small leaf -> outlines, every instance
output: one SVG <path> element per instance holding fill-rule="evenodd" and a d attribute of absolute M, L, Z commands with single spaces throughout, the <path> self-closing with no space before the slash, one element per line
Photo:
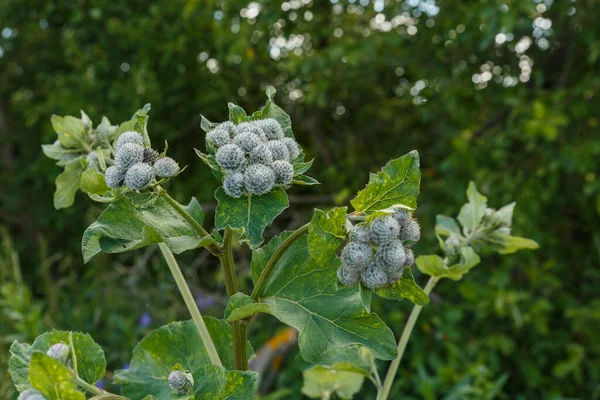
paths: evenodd
<path fill-rule="evenodd" d="M 201 116 L 201 127 L 204 131 L 206 133 L 210 132 L 214 127 L 218 125 L 217 123 L 213 123 L 211 122 L 206 118 L 202 115 Z"/>
<path fill-rule="evenodd" d="M 416 208 L 416 200 L 419 193 L 420 182 L 419 155 L 415 150 L 399 158 L 390 161 L 385 165 L 381 171 L 376 174 L 370 174 L 369 182 L 364 189 L 363 188 L 351 202 L 356 211 L 369 213 L 396 205 L 403 205 L 412 208 Z"/>
<path fill-rule="evenodd" d="M 416 284 L 410 268 L 406 267 L 400 279 L 390 286 L 374 290 L 374 293 L 380 297 L 390 300 L 395 300 L 399 301 L 405 298 L 412 302 L 414 304 L 421 306 L 428 304 L 429 300 L 428 295 Z"/>
<path fill-rule="evenodd" d="M 344 371 L 353 372 L 368 377 L 375 371 L 375 367 L 374 358 L 371 352 L 363 346 L 359 345 L 351 345 L 333 350 L 327 353 L 319 360 L 319 364 L 333 368 L 339 371 Z"/>
<path fill-rule="evenodd" d="M 110 141 L 113 137 L 115 134 L 116 130 L 116 126 L 113 126 L 110 122 L 108 118 L 104 117 L 102 117 L 101 123 L 97 126 L 96 131 L 97 134 L 101 139 Z"/>
<path fill-rule="evenodd" d="M 531 239 L 520 237 L 507 235 L 497 231 L 493 231 L 490 235 L 486 236 L 485 240 L 491 249 L 501 254 L 511 254 L 523 249 L 529 249 L 534 250 L 539 248 L 538 243 Z"/>
<path fill-rule="evenodd" d="M 53 128 L 58 135 L 58 138 L 63 147 L 68 148 L 81 148 L 83 143 L 87 142 L 85 126 L 81 119 L 70 116 L 61 117 L 53 114 L 51 121 Z"/>
<path fill-rule="evenodd" d="M 193 374 L 195 383 L 193 388 L 194 396 L 194 400 L 213 400 L 217 399 L 230 400 L 250 400 L 254 399 L 254 387 L 258 377 L 257 372 L 247 371 L 228 371 L 224 369 L 213 366 L 207 366 L 200 369 Z"/>
<path fill-rule="evenodd" d="M 275 218 L 285 210 L 289 205 L 287 196 L 284 190 L 280 188 L 275 188 L 270 192 L 261 196 L 243 196 L 237 199 L 229 196 L 225 193 L 221 186 L 215 193 L 215 197 L 218 203 L 215 214 L 215 227 L 220 230 L 224 229 L 228 226 L 235 229 L 243 229 L 244 233 L 240 240 L 247 241 L 252 249 L 257 248 L 263 241 L 262 235 L 265 228 L 271 224 Z"/>
<path fill-rule="evenodd" d="M 86 400 L 85 395 L 77 390 L 73 375 L 69 369 L 58 361 L 42 353 L 34 352 L 31 357 L 31 361 L 29 369 L 29 380 L 32 387 L 38 390 L 44 395 L 47 400 Z"/>
<path fill-rule="evenodd" d="M 303 371 L 303 380 L 302 393 L 310 398 L 327 399 L 334 394 L 341 399 L 350 399 L 359 392 L 363 384 L 364 378 L 362 375 L 351 372 L 343 371 L 339 371 L 333 368 L 326 367 L 321 365 L 318 365 Z"/>
<path fill-rule="evenodd" d="M 88 194 L 102 195 L 110 190 L 106 185 L 104 175 L 95 168 L 90 168 L 81 173 L 80 187 L 82 191 Z"/>
<path fill-rule="evenodd" d="M 347 207 L 339 207 L 326 212 L 316 209 L 310 223 L 308 240 L 310 255 L 318 262 L 325 262 L 329 259 L 336 256 L 337 250 L 344 240 L 346 236 L 346 221 Z"/>
<path fill-rule="evenodd" d="M 362 283 L 363 282 L 359 282 L 359 288 L 361 300 L 364 307 L 367 312 L 370 312 L 371 310 L 372 295 L 373 291 L 365 287 Z"/>
<path fill-rule="evenodd" d="M 276 93 L 276 89 L 272 86 L 268 86 L 265 92 L 269 100 L 273 100 L 273 98 Z"/>
<path fill-rule="evenodd" d="M 148 132 L 147 128 L 149 116 L 147 114 L 139 112 L 135 114 L 135 120 L 134 129 L 143 136 L 144 140 L 144 147 L 151 147 L 151 141 Z"/>
<path fill-rule="evenodd" d="M 229 113 L 229 120 L 234 123 L 238 124 L 245 121 L 247 119 L 247 115 L 244 109 L 239 106 L 234 104 L 234 103 L 229 102 L 231 103 L 228 103 Z"/>
<path fill-rule="evenodd" d="M 505 226 L 509 227 L 513 224 L 512 223 L 513 212 L 516 205 L 516 202 L 512 202 L 504 206 L 498 210 L 497 209 L 497 214 L 499 218 L 502 225 Z"/>
<path fill-rule="evenodd" d="M 207 165 L 211 168 L 213 175 L 218 179 L 222 179 L 224 175 L 219 166 L 216 162 L 215 157 L 214 155 L 210 154 L 205 154 L 198 150 L 199 149 L 194 149 L 199 158 Z"/>
<path fill-rule="evenodd" d="M 464 247 L 460 249 L 461 258 L 459 262 L 449 267 L 445 267 L 443 259 L 436 255 L 419 256 L 416 260 L 416 264 L 420 271 L 425 274 L 439 278 L 446 278 L 457 281 L 461 279 L 466 273 L 480 262 L 480 258 L 474 250 L 470 247 Z"/>
<path fill-rule="evenodd" d="M 467 235 L 478 227 L 484 215 L 485 210 L 487 206 L 487 198 L 479 193 L 474 182 L 470 182 L 467 191 L 467 195 L 469 202 L 462 207 L 457 218 L 465 230 L 465 235 Z"/>
<path fill-rule="evenodd" d="M 32 352 L 31 345 L 14 341 L 9 350 L 11 355 L 8 364 L 8 370 L 12 378 L 13 383 L 18 391 L 21 392 L 31 387 L 28 378 L 29 365 L 31 361 L 31 356 Z"/>
<path fill-rule="evenodd" d="M 53 144 L 45 144 L 41 146 L 44 154 L 48 157 L 54 160 L 59 160 L 66 154 L 71 154 L 72 150 L 68 150 L 64 148 L 61 146 L 57 146 Z"/>
<path fill-rule="evenodd" d="M 185 207 L 186 212 L 191 215 L 198 224 L 202 225 L 204 222 L 204 214 L 201 206 L 198 201 L 195 197 L 192 197 L 189 204 Z"/>
<path fill-rule="evenodd" d="M 65 170 L 59 175 L 57 177 L 55 182 L 56 188 L 54 195 L 54 205 L 55 209 L 68 208 L 73 204 L 75 195 L 80 186 L 81 175 L 84 169 L 83 165 L 80 160 L 74 160 L 66 165 Z"/>
<path fill-rule="evenodd" d="M 294 166 L 294 176 L 302 175 L 304 173 L 309 170 L 313 163 L 314 159 L 306 162 L 300 162 L 294 163 L 293 168 Z"/>
<path fill-rule="evenodd" d="M 249 295 L 239 292 L 231 296 L 223 317 L 229 322 L 235 321 L 251 317 L 259 313 L 266 313 L 270 310 L 268 304 L 255 303 Z"/>
<path fill-rule="evenodd" d="M 320 184 L 317 180 L 309 176 L 303 175 L 298 175 L 293 178 L 292 182 L 293 184 L 304 185 L 315 185 Z"/>
<path fill-rule="evenodd" d="M 89 334 L 77 332 L 59 331 L 56 330 L 43 334 L 36 339 L 32 346 L 32 350 L 46 353 L 51 346 L 58 343 L 69 345 L 69 336 L 72 335 L 74 349 L 77 360 L 77 370 L 79 377 L 92 385 L 105 376 L 106 361 L 103 350 L 92 338 Z"/>

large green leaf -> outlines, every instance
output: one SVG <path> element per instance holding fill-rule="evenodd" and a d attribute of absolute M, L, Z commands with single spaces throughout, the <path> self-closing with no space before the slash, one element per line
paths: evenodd
<path fill-rule="evenodd" d="M 82 244 L 82 251 L 85 263 L 100 252 L 115 253 L 125 252 L 155 243 L 164 242 L 175 254 L 197 247 L 211 239 L 200 237 L 194 227 L 189 224 L 168 202 L 161 197 L 139 204 L 133 198 L 124 197 L 111 203 L 95 222 L 87 228 L 83 235 Z M 198 213 L 197 201 L 193 198 L 187 210 L 192 216 Z"/>
<path fill-rule="evenodd" d="M 461 209 L 457 218 L 465 230 L 465 235 L 469 235 L 474 230 L 478 227 L 484 215 L 485 210 L 487 206 L 487 198 L 479 193 L 474 182 L 470 182 L 467 191 L 468 202 Z"/>
<path fill-rule="evenodd" d="M 374 290 L 374 293 L 383 298 L 390 300 L 402 300 L 405 298 L 417 305 L 424 306 L 430 301 L 427 295 L 415 282 L 411 269 L 408 266 L 404 271 L 401 278 L 393 284 L 387 287 Z"/>
<path fill-rule="evenodd" d="M 29 367 L 32 352 L 31 345 L 14 341 L 9 350 L 11 355 L 8 364 L 8 370 L 12 378 L 13 383 L 18 391 L 23 391 L 31 387 L 28 379 Z"/>
<path fill-rule="evenodd" d="M 350 399 L 359 392 L 363 384 L 364 378 L 362 375 L 352 372 L 335 370 L 336 369 L 320 365 L 318 365 L 303 371 L 303 380 L 302 393 L 310 398 L 323 399 L 327 399 L 334 394 L 341 399 Z"/>
<path fill-rule="evenodd" d="M 73 375 L 68 367 L 64 366 L 57 360 L 50 357 L 43 353 L 34 352 L 31 357 L 31 361 L 29 369 L 29 380 L 32 387 L 42 392 L 47 400 L 86 400 L 85 395 L 77 390 Z"/>
<path fill-rule="evenodd" d="M 195 371 L 194 375 L 194 384 L 193 388 L 194 396 L 194 400 L 252 400 L 254 397 L 254 387 L 255 383 L 258 378 L 258 374 L 251 371 L 228 371 L 222 368 L 211 366 L 206 366 Z"/>
<path fill-rule="evenodd" d="M 104 175 L 94 168 L 90 168 L 81 173 L 80 187 L 83 192 L 90 194 L 102 195 L 111 189 L 106 186 Z"/>
<path fill-rule="evenodd" d="M 472 268 L 480 263 L 480 258 L 476 252 L 470 247 L 464 247 L 460 249 L 460 261 L 448 267 L 444 265 L 444 261 L 441 257 L 434 255 L 419 256 L 416 260 L 416 264 L 420 271 L 425 274 L 439 278 L 446 278 L 457 281 L 461 279 Z"/>
<path fill-rule="evenodd" d="M 265 228 L 270 225 L 277 216 L 287 208 L 289 204 L 285 191 L 279 187 L 264 195 L 260 196 L 243 196 L 239 198 L 234 198 L 227 195 L 221 187 L 214 193 L 218 203 L 215 214 L 215 227 L 220 230 L 224 229 L 228 226 L 232 228 L 245 230 L 240 240 L 248 242 L 251 248 L 257 248 L 263 241 L 262 235 Z"/>
<path fill-rule="evenodd" d="M 357 373 L 367 377 L 371 376 L 375 370 L 374 358 L 371 352 L 363 346 L 359 345 L 353 345 L 335 349 L 327 353 L 320 359 L 319 364 L 322 365 L 327 366 L 339 371 L 347 371 Z"/>
<path fill-rule="evenodd" d="M 288 248 L 279 260 L 267 281 L 265 289 L 261 295 L 260 301 L 270 306 L 269 313 L 284 323 L 299 330 L 299 344 L 301 355 L 309 362 L 317 362 L 326 353 L 337 348 L 359 343 L 370 349 L 375 357 L 386 360 L 393 359 L 397 354 L 395 341 L 391 331 L 376 314 L 368 313 L 363 306 L 358 288 L 346 287 L 336 291 L 336 272 L 340 262 L 337 257 L 332 257 L 325 262 L 318 263 L 309 255 L 307 235 L 303 235 Z M 252 262 L 253 276 L 258 276 L 264 267 L 265 262 L 286 236 L 274 238 L 268 245 L 254 252 Z"/>
<path fill-rule="evenodd" d="M 62 145 L 62 146 L 67 148 L 82 147 L 82 144 L 87 142 L 85 126 L 81 119 L 70 116 L 61 117 L 53 114 L 51 121 L 53 128 L 58 135 L 58 138 Z"/>
<path fill-rule="evenodd" d="M 346 221 L 347 207 L 339 207 L 326 212 L 316 209 L 310 223 L 308 241 L 310 255 L 318 262 L 324 262 L 336 254 L 337 249 L 342 243 L 346 236 Z"/>
<path fill-rule="evenodd" d="M 216 379 L 216 383 L 223 381 L 222 376 L 202 376 L 198 371 L 204 371 L 202 367 L 211 366 L 209 357 L 192 321 L 172 323 L 161 327 L 152 332 L 137 345 L 133 352 L 133 356 L 128 370 L 117 371 L 116 380 L 122 384 L 122 394 L 134 400 L 142 399 L 149 394 L 153 395 L 160 399 L 168 399 L 172 391 L 167 382 L 167 377 L 175 365 L 180 364 L 182 368 L 191 372 L 195 379 L 195 387 L 210 387 L 212 379 Z M 223 321 L 205 316 L 204 320 L 224 367 L 228 369 L 233 369 L 232 331 L 230 325 Z M 214 390 L 227 390 L 220 386 Z"/>
<path fill-rule="evenodd" d="M 416 199 L 419 193 L 420 181 L 421 176 L 419 167 L 420 165 L 418 152 L 414 150 L 401 157 L 390 161 L 385 165 L 381 171 L 376 174 L 371 173 L 369 181 L 365 188 L 358 193 L 351 203 L 356 210 L 362 212 L 369 212 L 385 209 L 391 206 L 400 204 L 412 208 L 416 208 Z"/>
<path fill-rule="evenodd" d="M 90 335 L 77 332 L 60 331 L 54 330 L 54 331 L 43 334 L 34 341 L 32 348 L 35 351 L 46 353 L 52 345 L 59 343 L 70 345 L 70 337 L 72 337 L 73 346 L 77 362 L 77 372 L 79 377 L 89 383 L 93 384 L 105 376 L 106 362 L 104 352 L 100 346 L 96 344 Z"/>
<path fill-rule="evenodd" d="M 65 169 L 55 180 L 56 188 L 54 195 L 54 205 L 55 209 L 68 208 L 73 204 L 74 198 L 77 191 L 80 187 L 80 180 L 84 167 L 80 160 L 76 159 L 66 164 Z"/>

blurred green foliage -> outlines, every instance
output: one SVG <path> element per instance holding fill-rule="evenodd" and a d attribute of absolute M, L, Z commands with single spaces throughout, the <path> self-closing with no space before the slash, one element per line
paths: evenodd
<path fill-rule="evenodd" d="M 599 3 L 594 0 L 506 0 L 501 2 L 429 0 L 245 1 L 3 0 L 0 4 L 0 175 L 0 222 L 8 228 L 3 238 L 0 314 L 0 361 L 3 365 L 11 339 L 31 340 L 40 331 L 53 327 L 90 331 L 108 353 L 109 369 L 121 368 L 134 345 L 150 327 L 139 319 L 150 313 L 152 326 L 186 316 L 166 270 L 151 248 L 131 256 L 101 256 L 84 268 L 79 249 L 81 234 L 102 209 L 78 193 L 74 207 L 58 212 L 52 207 L 53 182 L 60 169 L 41 154 L 40 145 L 55 140 L 49 116 L 87 112 L 96 124 L 104 114 L 115 123 L 128 119 L 143 104 L 152 103 L 149 129 L 154 141 L 169 140 L 170 154 L 189 168 L 169 188 L 181 202 L 194 194 L 212 214 L 216 182 L 191 149 L 204 147 L 200 113 L 215 121 L 227 119 L 226 101 L 234 101 L 247 109 L 257 109 L 264 101 L 263 89 L 270 84 L 278 89 L 277 100 L 293 118 L 295 136 L 315 161 L 313 173 L 322 186 L 292 189 L 291 204 L 272 231 L 301 225 L 314 205 L 346 204 L 349 195 L 365 185 L 368 175 L 390 159 L 417 148 L 422 156 L 423 178 L 418 214 L 425 233 L 415 252 L 430 253 L 437 247 L 433 231 L 435 214 L 455 215 L 462 201 L 468 180 L 473 179 L 496 207 L 516 199 L 515 231 L 540 243 L 540 251 L 501 258 L 491 255 L 463 281 L 441 283 L 418 323 L 392 394 L 403 398 L 600 399 L 600 266 L 600 142 L 599 129 L 600 54 Z M 224 302 L 217 266 L 203 253 L 181 257 L 195 291 L 219 316 Z M 373 307 L 399 334 L 411 306 L 376 302 Z M 300 388 L 301 364 L 291 356 L 275 381 L 282 387 Z M 257 347 L 272 334 L 269 316 L 253 326 Z M 0 398 L 11 396 L 3 367 L 0 373 Z M 240 269 L 247 274 L 247 251 L 239 249 Z"/>

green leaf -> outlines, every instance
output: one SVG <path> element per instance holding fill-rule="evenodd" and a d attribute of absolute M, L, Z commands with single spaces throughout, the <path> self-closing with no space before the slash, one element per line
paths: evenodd
<path fill-rule="evenodd" d="M 478 227 L 484 215 L 485 209 L 487 206 L 487 198 L 479 193 L 474 182 L 470 182 L 467 191 L 467 195 L 469 202 L 462 207 L 457 218 L 465 230 L 465 235 L 467 235 Z"/>
<path fill-rule="evenodd" d="M 136 131 L 135 126 L 137 121 L 135 119 L 131 119 L 120 124 L 117 128 L 114 134 L 114 136 L 115 142 L 121 134 L 127 131 Z"/>
<path fill-rule="evenodd" d="M 97 254 L 101 252 L 110 253 L 121 253 L 164 241 L 173 252 L 178 254 L 205 244 L 204 238 L 200 237 L 194 228 L 172 207 L 161 196 L 147 203 L 147 195 L 137 196 L 131 193 L 129 198 L 123 197 L 111 203 L 95 222 L 87 228 L 83 235 L 82 244 L 82 254 L 86 263 Z M 144 199 L 139 203 L 134 202 L 138 197 Z M 197 208 L 192 201 L 191 208 Z"/>
<path fill-rule="evenodd" d="M 395 341 L 391 331 L 376 314 L 368 313 L 364 308 L 358 288 L 346 287 L 336 291 L 337 282 L 336 271 L 340 264 L 338 257 L 332 257 L 325 262 L 318 263 L 309 255 L 307 235 L 303 235 L 288 248 L 279 260 L 268 279 L 260 301 L 270 306 L 269 313 L 288 325 L 300 331 L 298 341 L 302 357 L 309 362 L 316 362 L 326 353 L 337 348 L 359 343 L 370 349 L 377 358 L 387 360 L 395 358 L 397 354 Z M 289 234 L 272 239 L 268 245 L 254 252 L 252 260 L 253 277 L 259 275 L 271 254 Z"/>
<path fill-rule="evenodd" d="M 77 390 L 73 375 L 69 369 L 58 361 L 42 353 L 34 352 L 31 357 L 31 361 L 29 369 L 29 380 L 32 387 L 42 392 L 47 400 L 86 400 L 85 395 Z"/>
<path fill-rule="evenodd" d="M 208 166 L 210 167 L 214 176 L 218 179 L 222 179 L 224 175 L 220 168 L 215 159 L 215 156 L 211 154 L 205 154 L 198 150 L 199 149 L 194 149 L 199 158 Z"/>
<path fill-rule="evenodd" d="M 317 180 L 309 176 L 303 175 L 298 175 L 293 178 L 292 183 L 294 184 L 303 185 L 307 186 L 320 184 Z"/>
<path fill-rule="evenodd" d="M 68 150 L 64 148 L 61 146 L 57 146 L 53 144 L 45 144 L 41 146 L 44 154 L 48 157 L 54 160 L 59 160 L 66 154 L 72 154 L 70 153 L 74 150 Z"/>
<path fill-rule="evenodd" d="M 472 268 L 480 262 L 480 258 L 474 250 L 470 247 L 464 247 L 460 249 L 460 261 L 450 267 L 446 267 L 442 258 L 436 255 L 419 256 L 416 260 L 416 264 L 420 271 L 425 274 L 439 278 L 446 278 L 457 281 L 461 279 Z"/>
<path fill-rule="evenodd" d="M 303 371 L 303 380 L 302 393 L 310 398 L 327 399 L 333 394 L 342 399 L 350 399 L 359 392 L 363 384 L 364 378 L 362 375 L 351 372 L 341 371 L 324 366 L 318 365 Z"/>
<path fill-rule="evenodd" d="M 509 227 L 513 224 L 512 223 L 513 212 L 516 205 L 516 202 L 512 202 L 504 206 L 498 210 L 497 209 L 497 214 L 499 218 L 501 225 Z"/>
<path fill-rule="evenodd" d="M 335 208 L 327 212 L 315 208 L 315 210 L 309 226 L 309 231 L 308 242 L 310 255 L 318 262 L 325 262 L 336 255 L 336 251 L 343 242 L 346 236 L 346 221 L 347 207 Z"/>
<path fill-rule="evenodd" d="M 80 160 L 74 160 L 66 165 L 65 170 L 59 175 L 57 177 L 55 182 L 56 188 L 54 195 L 54 205 L 55 209 L 68 208 L 73 204 L 75 195 L 80 186 L 81 175 L 84 169 L 83 165 Z"/>
<path fill-rule="evenodd" d="M 494 231 L 489 235 L 485 237 L 485 240 L 491 249 L 501 254 L 511 254 L 523 249 L 529 249 L 534 250 L 539 248 L 538 243 L 531 239 L 520 237 L 507 235 L 498 231 Z"/>
<path fill-rule="evenodd" d="M 122 394 L 132 400 L 141 399 L 150 394 L 159 399 L 168 399 L 172 391 L 167 382 L 167 377 L 175 365 L 180 364 L 182 368 L 191 372 L 194 377 L 195 383 L 194 388 L 209 387 L 213 378 L 218 385 L 215 390 L 220 388 L 221 377 L 204 376 L 198 373 L 211 364 L 208 354 L 202 342 L 192 321 L 176 322 L 161 327 L 153 331 L 147 336 L 135 347 L 129 369 L 119 371 L 115 374 L 117 382 L 122 383 Z M 233 369 L 232 327 L 226 322 L 205 316 L 204 320 L 224 367 L 228 369 Z"/>
<path fill-rule="evenodd" d="M 151 147 L 151 141 L 148 132 L 147 128 L 149 116 L 147 114 L 139 112 L 135 114 L 135 118 L 134 129 L 143 136 L 144 140 L 144 147 Z"/>
<path fill-rule="evenodd" d="M 385 165 L 381 171 L 376 174 L 370 174 L 369 182 L 364 189 L 360 191 L 351 203 L 356 210 L 360 212 L 371 212 L 384 209 L 394 205 L 403 205 L 412 208 L 416 208 L 416 200 L 419 193 L 420 182 L 419 157 L 417 150 L 411 152 L 399 158 L 390 161 Z"/>
<path fill-rule="evenodd" d="M 58 135 L 58 138 L 64 148 L 80 148 L 87 142 L 85 126 L 81 119 L 70 116 L 61 117 L 53 114 L 51 121 L 53 128 Z"/>
<path fill-rule="evenodd" d="M 106 362 L 104 352 L 100 346 L 96 344 L 90 335 L 85 333 L 52 330 L 54 331 L 40 335 L 34 342 L 32 346 L 32 350 L 41 352 L 45 354 L 52 345 L 59 343 L 69 345 L 70 341 L 69 336 L 72 335 L 73 345 L 77 362 L 77 372 L 79 377 L 89 383 L 93 384 L 105 376 Z"/>
<path fill-rule="evenodd" d="M 442 215 L 436 215 L 436 222 L 435 231 L 436 235 L 439 235 L 445 237 L 451 236 L 453 235 L 457 237 L 463 237 L 459 226 L 454 218 L 449 217 Z"/>
<path fill-rule="evenodd" d="M 263 119 L 272 118 L 278 121 L 282 128 L 286 137 L 294 138 L 292 127 L 291 119 L 289 115 L 282 109 L 276 105 L 273 99 L 274 92 L 270 92 L 272 93 L 267 93 L 268 98 L 266 103 L 264 107 L 258 112 L 253 115 L 257 119 Z"/>
<path fill-rule="evenodd" d="M 8 364 L 8 370 L 12 378 L 13 383 L 16 389 L 21 392 L 31 387 L 28 378 L 29 365 L 31 361 L 32 348 L 30 344 L 14 341 L 9 350 L 11 355 Z"/>
<path fill-rule="evenodd" d="M 97 135 L 104 140 L 112 140 L 113 136 L 114 136 L 116 131 L 116 127 L 111 124 L 108 118 L 107 118 L 103 116 L 100 124 L 97 126 L 96 131 Z"/>
<path fill-rule="evenodd" d="M 231 103 L 228 103 L 229 113 L 229 120 L 234 123 L 238 124 L 245 121 L 248 118 L 246 113 L 244 109 L 239 106 L 234 104 L 234 103 L 229 102 Z"/>
<path fill-rule="evenodd" d="M 270 310 L 268 304 L 259 303 L 255 303 L 250 296 L 240 292 L 238 292 L 231 297 L 224 313 L 224 318 L 229 322 L 240 320 L 253 316 L 259 313 L 266 313 Z"/>
<path fill-rule="evenodd" d="M 195 383 L 193 388 L 194 394 L 194 400 L 213 400 L 217 399 L 230 400 L 252 400 L 254 397 L 254 387 L 258 377 L 257 372 L 247 371 L 228 371 L 222 368 L 212 366 L 208 366 L 200 369 L 193 374 Z"/>
<path fill-rule="evenodd" d="M 364 307 L 367 312 L 370 312 L 371 310 L 372 295 L 373 291 L 364 286 L 363 282 L 359 282 L 359 285 L 358 285 L 360 293 L 361 301 Z"/>
<path fill-rule="evenodd" d="M 90 168 L 81 173 L 80 187 L 83 192 L 90 194 L 102 195 L 111 189 L 106 186 L 104 175 L 95 168 Z"/>
<path fill-rule="evenodd" d="M 218 203 L 215 214 L 215 227 L 220 230 L 224 229 L 228 226 L 235 229 L 243 229 L 244 233 L 241 238 L 242 241 L 247 241 L 252 249 L 257 248 L 263 241 L 262 235 L 265 228 L 271 224 L 275 218 L 285 210 L 289 205 L 286 193 L 282 188 L 276 188 L 267 194 L 260 196 L 243 196 L 238 199 L 228 196 L 221 187 L 214 193 Z"/>
<path fill-rule="evenodd" d="M 294 176 L 298 176 L 303 174 L 304 173 L 309 170 L 313 163 L 314 159 L 306 162 L 300 162 L 294 163 L 293 168 L 294 166 Z"/>
<path fill-rule="evenodd" d="M 206 118 L 202 115 L 201 116 L 201 127 L 204 131 L 206 133 L 210 132 L 215 127 L 219 124 L 216 123 L 213 123 L 211 122 Z"/>
<path fill-rule="evenodd" d="M 327 353 L 320 359 L 319 364 L 330 367 L 336 370 L 352 372 L 368 377 L 375 371 L 375 367 L 374 358 L 371 352 L 363 346 L 356 345 L 338 348 Z"/>
<path fill-rule="evenodd" d="M 415 282 L 411 269 L 408 266 L 404 271 L 401 278 L 396 282 L 390 286 L 374 290 L 374 293 L 380 297 L 390 300 L 395 300 L 399 301 L 405 298 L 412 302 L 414 304 L 422 306 L 428 304 L 429 300 L 428 296 Z"/>

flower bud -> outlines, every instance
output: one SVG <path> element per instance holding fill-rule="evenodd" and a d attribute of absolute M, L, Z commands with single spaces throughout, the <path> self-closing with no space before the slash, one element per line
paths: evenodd
<path fill-rule="evenodd" d="M 164 157 L 157 160 L 154 164 L 154 171 L 157 176 L 162 177 L 171 177 L 175 175 L 179 170 L 179 166 L 176 161 L 169 157 Z"/>
<path fill-rule="evenodd" d="M 70 356 L 70 347 L 63 343 L 56 343 L 49 348 L 46 354 L 50 357 L 55 359 L 62 363 L 62 364 L 66 364 Z"/>
<path fill-rule="evenodd" d="M 406 225 L 412 220 L 411 215 L 409 211 L 405 209 L 400 208 L 395 211 L 392 215 L 392 216 L 398 223 L 401 227 Z"/>
<path fill-rule="evenodd" d="M 370 289 L 377 289 L 387 285 L 388 281 L 388 278 L 382 267 L 377 262 L 372 262 L 369 266 L 362 271 L 361 276 L 361 280 L 366 287 Z"/>
<path fill-rule="evenodd" d="M 284 134 L 283 129 L 277 120 L 271 118 L 266 119 L 254 121 L 254 124 L 263 130 L 268 140 L 274 140 L 283 138 Z"/>
<path fill-rule="evenodd" d="M 143 158 L 143 162 L 148 164 L 153 165 L 156 160 L 160 157 L 159 153 L 155 150 L 151 148 L 144 148 Z"/>
<path fill-rule="evenodd" d="M 233 143 L 239 146 L 244 152 L 248 153 L 255 147 L 262 143 L 258 136 L 252 132 L 248 131 L 244 131 L 236 135 L 233 139 Z"/>
<path fill-rule="evenodd" d="M 366 223 L 361 223 L 354 226 L 350 232 L 349 237 L 349 241 L 351 242 L 370 243 L 370 233 L 369 228 Z"/>
<path fill-rule="evenodd" d="M 298 144 L 295 140 L 291 138 L 286 137 L 280 140 L 287 146 L 291 160 L 293 160 L 299 156 L 300 154 L 300 149 Z"/>
<path fill-rule="evenodd" d="M 125 143 L 116 149 L 115 164 L 123 169 L 127 169 L 133 165 L 137 163 L 142 163 L 144 155 L 144 148 L 140 145 L 132 143 Z"/>
<path fill-rule="evenodd" d="M 412 249 L 407 246 L 404 247 L 405 256 L 405 260 L 404 265 L 407 267 L 409 267 L 413 265 L 415 261 L 414 253 L 413 253 Z"/>
<path fill-rule="evenodd" d="M 136 144 L 140 146 L 144 146 L 144 139 L 142 135 L 137 132 L 133 131 L 126 131 L 128 132 L 123 132 L 118 138 L 116 144 L 116 148 L 117 150 L 125 144 L 128 143 Z"/>
<path fill-rule="evenodd" d="M 223 188 L 226 194 L 231 197 L 238 198 L 242 196 L 245 189 L 244 179 L 244 175 L 239 172 L 232 172 L 225 176 L 223 180 Z"/>
<path fill-rule="evenodd" d="M 396 282 L 401 279 L 402 276 L 405 268 L 405 265 L 400 265 L 387 270 L 386 272 L 388 280 L 387 282 L 388 284 L 392 284 Z"/>
<path fill-rule="evenodd" d="M 400 227 L 396 220 L 390 216 L 385 216 L 383 217 L 379 217 L 374 219 L 371 224 L 371 239 L 376 245 L 381 245 L 389 241 L 397 238 L 400 231 Z"/>
<path fill-rule="evenodd" d="M 244 174 L 244 181 L 246 189 L 250 194 L 257 195 L 262 195 L 268 193 L 273 187 L 275 183 L 275 175 L 272 169 L 262 164 L 253 164 L 247 168 Z"/>
<path fill-rule="evenodd" d="M 206 135 L 206 140 L 210 142 L 217 149 L 227 144 L 231 143 L 231 136 L 229 132 L 225 129 L 219 128 L 215 128 Z"/>
<path fill-rule="evenodd" d="M 169 374 L 168 379 L 169 386 L 179 395 L 183 395 L 188 394 L 193 386 L 194 382 L 193 376 L 189 372 L 180 370 L 174 370 Z"/>
<path fill-rule="evenodd" d="M 267 142 L 267 145 L 271 151 L 273 160 L 279 160 L 290 161 L 290 154 L 288 148 L 283 141 L 279 140 L 274 140 Z"/>
<path fill-rule="evenodd" d="M 271 151 L 265 143 L 261 143 L 252 149 L 249 154 L 250 163 L 254 164 L 258 163 L 266 165 L 270 165 L 272 163 L 273 159 Z"/>
<path fill-rule="evenodd" d="M 368 265 L 372 261 L 373 252 L 369 245 L 364 243 L 356 242 L 349 242 L 342 251 L 341 255 L 342 265 L 350 269 L 361 269 Z"/>
<path fill-rule="evenodd" d="M 281 160 L 277 160 L 272 162 L 270 166 L 275 174 L 275 183 L 279 185 L 290 185 L 292 182 L 294 174 L 294 169 L 292 165 L 287 161 Z"/>
<path fill-rule="evenodd" d="M 152 167 L 147 164 L 143 163 L 137 163 L 130 167 L 126 172 L 124 181 L 126 186 L 133 190 L 140 190 L 148 186 L 154 177 L 154 171 Z"/>
<path fill-rule="evenodd" d="M 255 134 L 260 140 L 261 142 L 265 142 L 268 140 L 265 133 L 259 125 L 258 125 L 254 122 L 243 122 L 237 125 L 235 130 L 237 134 L 239 134 L 243 132 L 251 132 Z"/>
<path fill-rule="evenodd" d="M 92 151 L 86 156 L 86 160 L 88 168 L 97 168 L 99 165 L 98 155 L 96 151 Z"/>
<path fill-rule="evenodd" d="M 390 271 L 396 268 L 402 267 L 405 262 L 405 253 L 404 248 L 401 241 L 394 239 L 390 241 L 385 243 L 378 248 L 376 255 L 376 259 L 379 264 L 384 267 L 386 271 Z"/>
<path fill-rule="evenodd" d="M 357 269 L 348 268 L 344 266 L 340 266 L 337 271 L 337 276 L 338 280 L 342 285 L 346 286 L 350 286 L 354 285 L 358 283 L 360 279 L 361 271 Z"/>
<path fill-rule="evenodd" d="M 17 399 L 18 400 L 46 400 L 45 396 L 39 391 L 35 389 L 28 389 L 22 392 L 21 392 Z"/>
<path fill-rule="evenodd" d="M 243 168 L 246 162 L 244 153 L 241 148 L 234 144 L 228 144 L 221 147 L 217 152 L 215 158 L 217 163 L 223 170 L 228 171 L 237 171 Z"/>
<path fill-rule="evenodd" d="M 403 226 L 401 230 L 399 235 L 399 239 L 403 241 L 418 241 L 420 238 L 420 227 L 417 221 L 411 220 L 407 225 Z"/>
<path fill-rule="evenodd" d="M 107 168 L 104 175 L 106 184 L 109 188 L 117 188 L 122 186 L 125 176 L 126 171 L 114 165 Z"/>

